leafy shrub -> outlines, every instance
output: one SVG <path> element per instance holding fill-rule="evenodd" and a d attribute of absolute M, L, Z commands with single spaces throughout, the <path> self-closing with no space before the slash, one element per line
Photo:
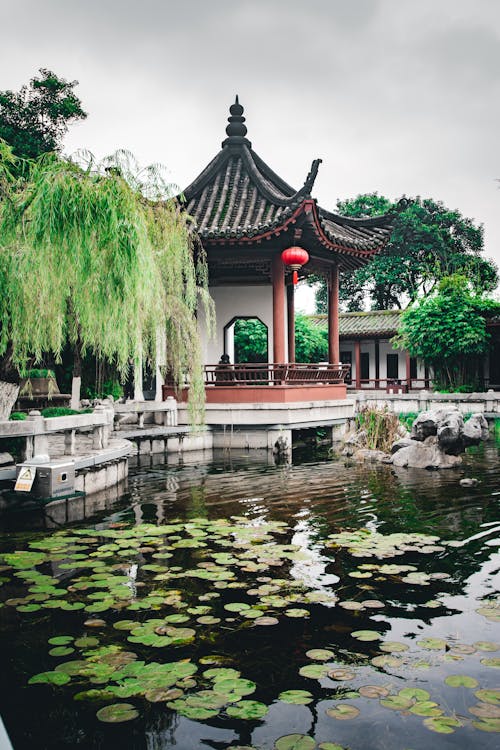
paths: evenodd
<path fill-rule="evenodd" d="M 91 408 L 87 408 L 79 411 L 66 407 L 47 407 L 42 410 L 41 413 L 43 417 L 48 418 L 76 415 L 83 414 L 92 413 L 93 409 Z"/>
<path fill-rule="evenodd" d="M 14 412 L 10 414 L 9 420 L 14 421 L 22 421 L 26 420 L 27 416 L 25 413 L 21 412 Z"/>
<path fill-rule="evenodd" d="M 410 413 L 403 413 L 398 415 L 399 421 L 406 429 L 410 431 L 414 421 L 418 415 L 417 413 L 413 413 L 409 412 Z"/>

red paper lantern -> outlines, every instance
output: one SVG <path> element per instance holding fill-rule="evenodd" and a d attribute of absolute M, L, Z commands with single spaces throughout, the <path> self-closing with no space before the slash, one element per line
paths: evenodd
<path fill-rule="evenodd" d="M 309 261 L 309 255 L 307 251 L 300 247 L 296 246 L 292 246 L 282 252 L 281 257 L 283 262 L 293 270 L 293 285 L 297 284 L 298 280 L 298 270 Z"/>

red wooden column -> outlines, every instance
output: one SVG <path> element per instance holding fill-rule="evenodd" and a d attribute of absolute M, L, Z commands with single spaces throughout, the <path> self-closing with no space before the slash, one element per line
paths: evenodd
<path fill-rule="evenodd" d="M 360 343 L 359 339 L 354 342 L 355 354 L 355 385 L 356 389 L 361 389 L 361 360 Z"/>
<path fill-rule="evenodd" d="M 273 308 L 273 359 L 274 363 L 285 363 L 285 272 L 284 265 L 279 254 L 273 258 L 272 265 Z"/>
<path fill-rule="evenodd" d="M 328 283 L 328 332 L 329 354 L 329 364 L 338 364 L 340 360 L 339 333 L 339 275 L 338 266 L 331 267 Z"/>
<path fill-rule="evenodd" d="M 287 286 L 287 321 L 288 343 L 288 363 L 295 363 L 295 319 L 294 296 L 295 287 L 292 283 Z"/>

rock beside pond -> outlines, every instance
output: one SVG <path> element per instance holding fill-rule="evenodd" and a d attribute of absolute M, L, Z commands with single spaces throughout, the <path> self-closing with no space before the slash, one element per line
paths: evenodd
<path fill-rule="evenodd" d="M 413 445 L 414 441 L 409 437 L 403 437 L 392 444 L 391 453 L 393 454 L 400 450 L 409 446 Z"/>
<path fill-rule="evenodd" d="M 378 462 L 387 463 L 391 463 L 392 459 L 390 455 L 379 450 L 365 449 L 360 449 L 354 452 L 353 457 L 355 460 L 360 461 L 373 463 Z"/>
<path fill-rule="evenodd" d="M 428 469 L 453 468 L 461 464 L 462 460 L 460 456 L 446 453 L 442 449 L 436 435 L 431 435 L 423 441 L 411 440 L 410 444 L 397 450 L 392 457 L 392 461 L 395 466 Z"/>
<path fill-rule="evenodd" d="M 1 454 L 0 452 L 0 466 L 5 466 L 10 464 L 14 464 L 14 459 L 11 454 L 6 452 L 2 452 Z"/>
<path fill-rule="evenodd" d="M 479 444 L 480 440 L 486 440 L 489 434 L 487 421 L 482 414 L 473 414 L 468 421 L 464 423 L 463 414 L 456 408 L 452 407 L 426 411 L 421 413 L 414 421 L 411 432 L 411 440 L 424 443 L 429 437 L 436 437 L 440 448 L 445 454 L 457 456 L 464 451 L 467 446 Z"/>

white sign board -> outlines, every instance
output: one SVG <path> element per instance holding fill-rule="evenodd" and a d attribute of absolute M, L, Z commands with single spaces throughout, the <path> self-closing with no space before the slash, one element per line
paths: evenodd
<path fill-rule="evenodd" d="M 15 486 L 15 491 L 26 492 L 30 492 L 32 488 L 34 480 L 36 476 L 36 467 L 22 467 L 17 478 Z"/>

